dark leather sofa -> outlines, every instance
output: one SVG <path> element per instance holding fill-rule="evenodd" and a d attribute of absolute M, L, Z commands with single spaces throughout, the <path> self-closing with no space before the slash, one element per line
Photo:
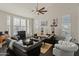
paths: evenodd
<path fill-rule="evenodd" d="M 46 38 L 44 41 L 44 42 L 49 43 L 54 45 L 54 44 L 58 43 L 58 40 L 56 40 L 56 36 L 51 36 L 50 38 Z"/>
<path fill-rule="evenodd" d="M 39 42 L 33 45 L 31 45 L 31 46 L 26 48 L 14 42 L 13 45 L 13 49 L 8 48 L 7 52 L 9 56 L 39 56 L 40 54 L 41 41 L 39 41 Z"/>

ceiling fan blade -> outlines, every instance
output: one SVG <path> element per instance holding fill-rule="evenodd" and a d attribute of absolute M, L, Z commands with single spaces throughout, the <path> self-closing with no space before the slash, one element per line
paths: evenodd
<path fill-rule="evenodd" d="M 47 12 L 47 10 L 43 10 L 45 11 L 40 11 L 43 12 Z"/>
<path fill-rule="evenodd" d="M 43 12 L 39 12 L 39 13 L 44 14 Z"/>
<path fill-rule="evenodd" d="M 43 13 L 47 12 L 47 10 L 43 11 L 39 11 L 41 10 L 37 11 L 42 14 L 45 14 Z"/>
<path fill-rule="evenodd" d="M 38 10 L 42 10 L 46 8 L 44 7 L 40 9 Z"/>

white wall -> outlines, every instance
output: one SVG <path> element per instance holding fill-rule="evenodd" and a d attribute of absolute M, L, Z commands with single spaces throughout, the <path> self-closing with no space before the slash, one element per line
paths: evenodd
<path fill-rule="evenodd" d="M 78 18 L 78 21 L 74 23 L 77 24 L 78 30 L 77 28 L 77 32 L 78 44 L 79 42 L 79 6 L 78 9 L 78 14 L 77 12 L 78 16 L 77 14 Z"/>
<path fill-rule="evenodd" d="M 0 11 L 0 31 L 6 31 L 7 29 L 7 24 L 6 26 L 7 21 L 6 23 L 7 18 L 7 14 L 3 12 Z"/>

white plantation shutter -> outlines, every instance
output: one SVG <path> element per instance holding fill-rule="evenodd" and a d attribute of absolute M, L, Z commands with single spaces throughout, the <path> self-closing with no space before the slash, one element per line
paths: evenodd
<path fill-rule="evenodd" d="M 64 37 L 68 37 L 71 36 L 71 19 L 70 15 L 65 15 L 67 16 L 63 16 L 62 19 L 62 34 Z"/>

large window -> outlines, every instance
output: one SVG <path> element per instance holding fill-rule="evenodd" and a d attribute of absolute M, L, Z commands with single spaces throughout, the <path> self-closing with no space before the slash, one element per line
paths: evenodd
<path fill-rule="evenodd" d="M 20 31 L 20 18 L 15 18 L 14 16 L 13 21 L 13 30 L 14 34 L 15 32 Z"/>
<path fill-rule="evenodd" d="M 26 19 L 21 18 L 17 17 L 13 17 L 13 32 L 16 33 L 18 31 L 26 31 Z"/>
<path fill-rule="evenodd" d="M 13 35 L 17 34 L 17 31 L 26 31 L 27 34 L 29 34 L 33 32 L 30 30 L 33 30 L 33 28 L 31 28 L 33 22 L 31 22 L 31 20 L 27 18 L 20 17 L 14 16 L 8 16 L 7 19 L 7 25 L 8 27 L 6 28 L 10 31 L 8 32 L 11 32 L 12 36 Z"/>
<path fill-rule="evenodd" d="M 21 30 L 27 31 L 26 30 L 26 19 L 21 19 Z"/>
<path fill-rule="evenodd" d="M 67 36 L 71 36 L 71 20 L 70 15 L 65 15 L 67 16 L 63 16 L 62 19 L 63 20 L 62 25 L 62 31 L 64 36 L 67 37 Z"/>

